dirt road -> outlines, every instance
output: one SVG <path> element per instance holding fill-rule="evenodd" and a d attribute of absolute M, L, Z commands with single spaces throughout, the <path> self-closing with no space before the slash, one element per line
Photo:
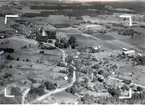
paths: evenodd
<path fill-rule="evenodd" d="M 74 82 L 76 81 L 76 74 L 74 70 L 73 75 L 72 81 L 68 86 L 61 88 L 57 89 L 42 96 L 31 102 L 31 104 L 42 101 L 44 99 L 53 94 L 55 94 L 63 91 L 67 89 L 68 88 L 72 87 Z"/>

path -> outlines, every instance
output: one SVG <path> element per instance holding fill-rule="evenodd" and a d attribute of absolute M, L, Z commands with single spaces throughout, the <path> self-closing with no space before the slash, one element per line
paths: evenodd
<path fill-rule="evenodd" d="M 28 90 L 27 88 L 23 94 L 22 99 L 22 104 L 25 104 L 25 97 L 26 99 L 28 92 L 29 94 L 30 88 L 28 88 Z"/>
<path fill-rule="evenodd" d="M 72 87 L 74 82 L 76 81 L 76 74 L 74 70 L 73 74 L 72 83 L 71 82 L 68 86 L 61 88 L 57 89 L 42 96 L 38 98 L 32 102 L 30 103 L 34 103 L 39 102 L 51 95 L 54 94 L 61 92 L 67 89 L 68 88 Z"/>
<path fill-rule="evenodd" d="M 61 53 L 62 51 L 62 61 L 66 62 L 65 61 L 65 57 L 66 57 L 65 51 L 57 47 L 55 48 L 58 49 Z M 50 46 L 55 47 L 54 44 L 48 43 L 43 43 L 44 46 Z"/>
<path fill-rule="evenodd" d="M 59 88 L 42 96 L 41 96 L 35 100 L 29 103 L 34 103 L 39 102 L 43 100 L 49 96 L 53 94 L 55 94 L 63 91 L 67 89 L 68 88 L 72 87 L 74 83 L 76 80 L 76 74 L 75 70 L 74 70 L 73 75 L 72 81 L 68 86 L 61 88 Z M 56 47 L 58 50 L 62 52 L 62 59 L 65 63 L 65 58 L 66 56 L 65 51 L 57 47 Z M 54 47 L 55 46 L 49 43 L 42 43 L 47 46 L 47 45 L 52 46 Z M 75 69 L 76 69 L 76 68 L 72 65 L 74 68 Z M 26 94 L 27 94 L 27 93 L 26 92 Z M 26 96 L 26 95 L 25 94 L 25 96 Z"/>

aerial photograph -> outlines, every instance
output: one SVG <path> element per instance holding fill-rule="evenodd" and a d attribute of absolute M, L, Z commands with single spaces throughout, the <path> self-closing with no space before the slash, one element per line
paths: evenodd
<path fill-rule="evenodd" d="M 84 104 L 145 104 L 145 0 L 0 0 L 0 104 L 28 104 L 26 105 L 35 104 L 50 104 L 54 105 L 67 104 L 75 105 Z"/>

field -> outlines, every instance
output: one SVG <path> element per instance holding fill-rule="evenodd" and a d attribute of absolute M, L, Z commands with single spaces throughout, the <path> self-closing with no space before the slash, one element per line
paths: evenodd
<path fill-rule="evenodd" d="M 1 48 L 13 48 L 17 50 L 23 48 L 21 47 L 26 45 L 29 46 L 30 43 L 31 45 L 31 47 L 36 47 L 37 46 L 37 42 L 35 41 L 29 40 L 24 38 L 24 39 L 16 37 L 9 37 L 11 38 L 0 39 L 0 44 L 1 42 L 0 47 Z M 3 44 L 2 45 L 2 43 L 3 43 Z"/>
<path fill-rule="evenodd" d="M 59 85 L 60 87 L 66 85 L 67 81 L 63 80 L 65 79 L 60 79 L 60 77 L 62 78 L 66 76 L 66 74 L 60 73 L 59 72 L 59 68 L 56 66 L 57 64 L 61 59 L 62 53 L 58 50 L 46 50 L 45 49 L 44 54 L 38 53 L 41 51 L 38 47 L 38 46 L 37 42 L 29 39 L 26 39 L 22 37 L 12 37 L 1 40 L 0 41 L 3 42 L 7 42 L 9 39 L 9 43 L 3 43 L 5 44 L 0 46 L 4 48 L 10 47 L 8 48 L 14 48 L 15 50 L 15 52 L 7 55 L 11 56 L 13 58 L 12 60 L 8 60 L 4 65 L 5 65 L 5 68 L 1 70 L 0 71 L 1 72 L 0 76 L 2 77 L 1 79 L 4 84 L 8 86 L 16 84 L 22 89 L 23 89 L 22 87 L 28 86 L 33 83 L 29 80 L 30 78 L 36 80 L 38 83 L 44 81 L 50 81 L 56 83 L 60 82 L 59 83 Z M 9 79 L 5 79 L 3 78 L 6 74 L 11 74 L 12 76 L 10 77 L 6 77 Z M 24 46 L 27 45 L 27 48 L 21 49 L 22 46 Z M 53 69 L 58 69 L 58 71 L 53 71 Z M 28 45 L 31 44 L 31 46 Z M 2 89 L 1 91 L 3 91 Z"/>

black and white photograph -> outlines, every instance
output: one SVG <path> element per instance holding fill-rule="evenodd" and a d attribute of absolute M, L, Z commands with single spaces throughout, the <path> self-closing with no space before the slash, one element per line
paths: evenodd
<path fill-rule="evenodd" d="M 115 104 L 145 104 L 145 0 L 0 0 L 0 104 L 16 104 L 29 105 L 33 104 L 58 105 L 64 104 L 67 105 Z"/>

